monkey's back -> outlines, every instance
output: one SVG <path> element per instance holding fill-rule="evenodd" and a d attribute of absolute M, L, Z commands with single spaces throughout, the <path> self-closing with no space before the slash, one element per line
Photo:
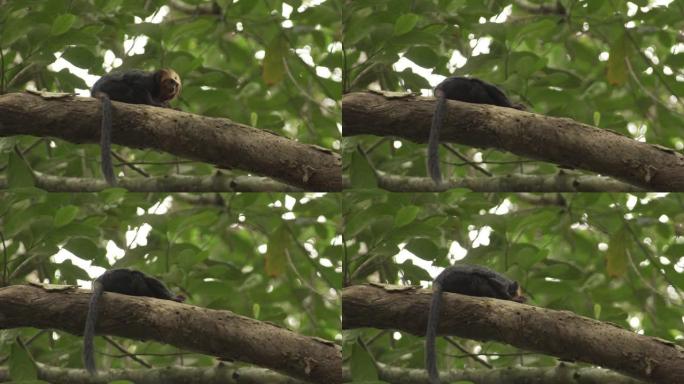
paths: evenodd
<path fill-rule="evenodd" d="M 494 271 L 481 266 L 471 265 L 455 265 L 447 268 L 439 275 L 435 281 L 441 285 L 443 291 L 447 292 L 458 293 L 473 296 L 498 298 L 500 299 L 511 300 L 518 286 L 517 283 Z"/>
<path fill-rule="evenodd" d="M 455 77 L 448 77 L 434 89 L 444 92 L 445 98 L 452 100 L 456 100 L 471 103 L 496 105 L 504 107 L 515 108 L 505 94 L 499 88 L 494 85 L 475 78 Z"/>
<path fill-rule="evenodd" d="M 155 73 L 148 72 L 140 70 L 127 70 L 127 71 L 111 73 L 104 76 L 97 80 L 91 90 L 91 95 L 94 96 L 99 93 L 105 93 L 112 100 L 134 104 L 150 104 L 150 96 L 155 102 L 159 102 L 158 97 L 158 88 L 157 79 Z"/>

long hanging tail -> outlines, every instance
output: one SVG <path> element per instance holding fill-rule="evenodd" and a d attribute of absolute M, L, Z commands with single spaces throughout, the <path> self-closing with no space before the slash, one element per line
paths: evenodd
<path fill-rule="evenodd" d="M 428 373 L 430 384 L 440 384 L 439 375 L 437 368 L 435 346 L 437 327 L 439 320 L 439 316 L 441 304 L 442 288 L 441 284 L 437 282 L 433 282 L 433 292 L 427 326 L 425 341 L 425 355 L 426 369 Z"/>
<path fill-rule="evenodd" d="M 101 166 L 104 177 L 110 186 L 115 186 L 117 182 L 114 172 L 111 156 L 111 140 L 112 120 L 111 113 L 112 105 L 109 96 L 105 93 L 99 93 L 98 97 L 102 100 L 102 111 L 101 134 L 101 138 L 100 142 L 101 148 Z"/>
<path fill-rule="evenodd" d="M 94 354 L 94 345 L 95 325 L 97 321 L 98 309 L 98 303 L 103 291 L 103 284 L 97 280 L 93 283 L 92 294 L 89 305 L 89 309 L 86 320 L 84 332 L 83 363 L 87 371 L 92 375 L 96 375 L 96 370 Z"/>
<path fill-rule="evenodd" d="M 428 144 L 427 163 L 428 173 L 434 182 L 439 185 L 442 181 L 439 160 L 439 135 L 443 123 L 446 107 L 446 98 L 441 90 L 437 90 L 436 93 L 437 100 L 434 115 L 433 113 L 431 128 L 429 134 Z"/>

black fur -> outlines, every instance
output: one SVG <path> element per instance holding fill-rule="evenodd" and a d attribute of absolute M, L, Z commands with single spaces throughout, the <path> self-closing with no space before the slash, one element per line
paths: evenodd
<path fill-rule="evenodd" d="M 472 103 L 483 104 L 488 104 L 517 109 L 526 109 L 523 105 L 517 104 L 513 104 L 499 88 L 491 84 L 475 78 L 455 77 L 450 77 L 438 84 L 433 93 L 437 99 L 435 110 L 432 121 L 428 142 L 428 150 L 427 163 L 428 173 L 434 182 L 439 185 L 442 181 L 439 160 L 439 132 L 441 131 L 446 113 L 446 100 L 455 100 Z"/>
<path fill-rule="evenodd" d="M 96 373 L 96 369 L 94 357 L 94 343 L 95 327 L 99 308 L 98 303 L 100 298 L 104 292 L 113 292 L 128 295 L 153 297 L 161 299 L 183 302 L 185 298 L 180 295 L 176 296 L 160 281 L 141 272 L 128 269 L 113 269 L 107 271 L 93 282 L 92 293 L 85 325 L 84 334 L 83 363 L 88 372 L 93 375 Z"/>
<path fill-rule="evenodd" d="M 160 81 L 161 71 L 149 72 L 138 70 L 129 70 L 121 72 L 108 74 L 100 78 L 93 86 L 91 90 L 91 96 L 100 98 L 102 102 L 101 145 L 101 167 L 105 178 L 109 185 L 116 186 L 116 179 L 111 158 L 111 130 L 112 122 L 111 111 L 112 107 L 111 100 L 133 104 L 143 104 L 161 107 L 169 107 L 168 103 L 160 99 Z"/>
<path fill-rule="evenodd" d="M 482 266 L 474 265 L 457 265 L 446 268 L 433 282 L 433 292 L 427 326 L 425 344 L 425 358 L 430 384 L 440 384 L 436 363 L 435 344 L 437 328 L 442 298 L 442 292 L 458 293 L 472 296 L 489 297 L 520 302 L 525 302 L 525 297 L 521 295 L 518 283 L 494 271 Z"/>

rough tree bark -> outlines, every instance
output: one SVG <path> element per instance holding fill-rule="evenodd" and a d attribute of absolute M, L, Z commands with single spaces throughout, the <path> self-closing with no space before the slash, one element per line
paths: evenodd
<path fill-rule="evenodd" d="M 580 316 L 568 311 L 558 311 L 507 301 L 445 293 L 437 334 L 452 335 L 479 340 L 494 340 L 528 350 L 552 355 L 568 361 L 581 361 L 611 369 L 648 382 L 659 383 L 684 383 L 684 349 L 666 340 L 640 335 L 610 323 L 606 323 Z M 398 330 L 421 336 L 425 334 L 431 291 L 412 288 L 402 289 L 363 285 L 346 287 L 342 293 L 343 329 L 366 327 Z"/>
<path fill-rule="evenodd" d="M 179 111 L 148 106 L 113 102 L 113 116 L 112 139 L 113 143 L 136 148 L 148 148 L 160 150 L 186 158 L 210 163 L 223 168 L 236 168 L 274 178 L 307 191 L 340 191 L 342 186 L 341 169 L 341 157 L 332 151 L 313 145 L 303 144 L 269 132 L 233 122 L 224 118 L 211 118 Z M 0 136 L 25 135 L 55 137 L 76 143 L 99 143 L 101 117 L 100 102 L 94 98 L 70 97 L 47 99 L 28 93 L 11 93 L 0 96 Z"/>
<path fill-rule="evenodd" d="M 313 337 L 303 336 L 275 325 L 240 316 L 225 310 L 215 310 L 153 298 L 129 296 L 106 292 L 101 300 L 102 306 L 96 330 L 98 334 L 108 334 L 142 340 L 152 340 L 171 345 L 184 349 L 231 360 L 243 361 L 281 372 L 293 377 L 315 383 L 341 383 L 341 349 L 333 343 Z M 0 329 L 27 327 L 59 329 L 77 335 L 82 335 L 90 295 L 89 291 L 72 289 L 60 291 L 47 291 L 38 287 L 23 285 L 0 288 Z"/>
<path fill-rule="evenodd" d="M 449 100 L 448 104 L 447 121 L 439 135 L 442 142 L 454 142 L 481 148 L 495 148 L 523 156 L 610 176 L 636 186 L 655 191 L 684 191 L 684 156 L 672 149 L 637 141 L 609 130 L 597 128 L 565 118 L 557 118 L 495 106 L 465 103 Z M 343 136 L 367 134 L 399 137 L 419 143 L 426 143 L 434 109 L 434 98 L 408 96 L 389 98 L 375 93 L 366 92 L 343 95 Z"/>

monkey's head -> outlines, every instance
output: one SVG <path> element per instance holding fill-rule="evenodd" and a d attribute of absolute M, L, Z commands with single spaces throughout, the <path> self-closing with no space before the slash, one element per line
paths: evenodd
<path fill-rule="evenodd" d="M 526 302 L 527 298 L 524 296 L 521 288 L 518 283 L 514 281 L 511 285 L 510 283 L 508 290 L 509 290 L 510 300 L 513 301 L 517 302 L 522 303 Z"/>
<path fill-rule="evenodd" d="M 180 94 L 181 88 L 181 81 L 179 76 L 174 70 L 167 68 L 158 71 L 159 83 L 159 93 L 161 101 L 167 101 L 171 100 L 175 98 Z"/>

